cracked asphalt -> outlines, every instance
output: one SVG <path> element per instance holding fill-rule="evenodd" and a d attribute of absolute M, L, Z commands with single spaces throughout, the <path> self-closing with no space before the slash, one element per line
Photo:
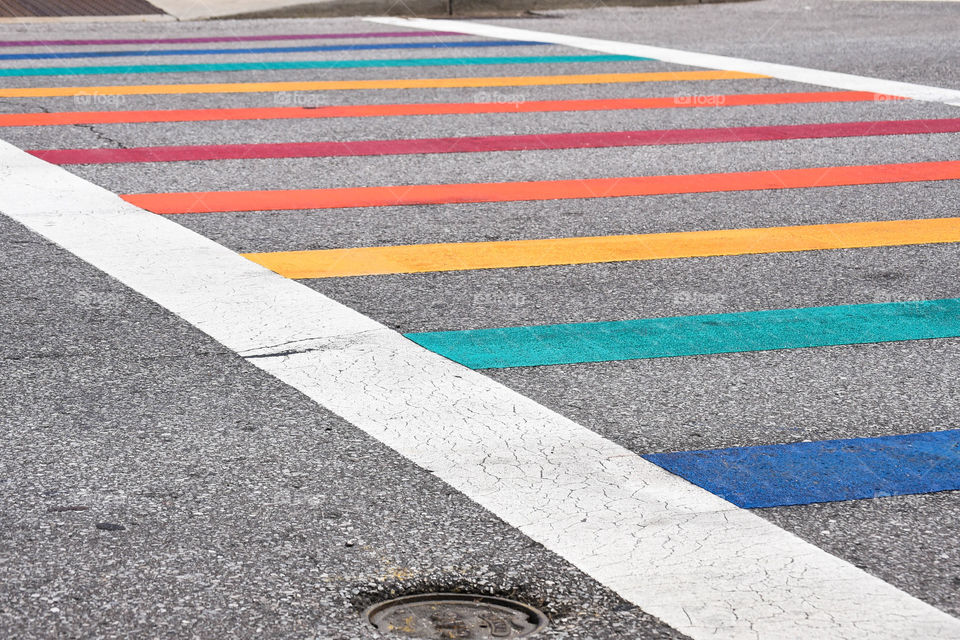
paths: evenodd
<path fill-rule="evenodd" d="M 544 639 L 685 638 L 411 462 L 223 347 L 176 316 L 5 217 L 0 218 L 0 426 L 0 635 L 12 638 L 379 638 L 360 613 L 387 595 L 455 589 L 513 596 L 541 607 L 552 620 Z M 960 409 L 960 338 L 896 343 L 498 370 L 487 375 L 637 453 L 875 436 L 957 428 Z M 858 303 L 960 297 L 960 247 L 949 244 L 642 262 L 306 280 L 306 285 L 403 333 Z M 538 238 L 958 216 L 960 183 L 947 182 L 586 200 L 185 215 L 175 221 L 239 252 Z M 68 170 L 116 193 L 418 184 L 746 171 L 772 168 L 956 160 L 960 133 L 607 149 L 71 166 Z M 678 48 L 960 89 L 960 3 L 761 0 L 743 3 L 549 12 L 541 18 L 495 20 L 497 24 Z M 0 128 L 0 138 L 24 149 L 93 148 L 327 140 L 350 140 L 960 117 L 958 107 L 904 101 L 654 110 Z M 948 613 L 960 617 L 960 491 L 755 510 L 758 515 Z M 766 79 L 559 87 L 0 99 L 0 113 L 639 97 L 818 90 L 807 85 Z M 347 18 L 163 23 L 0 25 L 0 39 L 379 31 L 391 28 Z M 565 64 L 282 71 L 283 80 L 590 73 L 592 66 Z M 0 87 L 269 81 L 279 72 L 251 72 L 2 78 Z M 417 57 L 428 55 L 570 55 L 563 46 L 476 50 L 323 52 L 323 59 Z M 635 62 L 602 63 L 602 72 L 636 70 Z M 257 58 L 205 55 L 203 63 Z M 645 61 L 643 71 L 670 70 L 675 66 Z M 5 68 L 36 66 L 36 61 L 2 61 Z M 63 65 L 108 64 L 82 58 Z M 284 53 L 269 60 L 304 59 Z"/>

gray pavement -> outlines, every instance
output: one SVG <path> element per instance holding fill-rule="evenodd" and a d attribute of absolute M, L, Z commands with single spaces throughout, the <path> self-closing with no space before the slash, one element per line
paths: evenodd
<path fill-rule="evenodd" d="M 596 11 L 559 11 L 547 13 L 553 19 L 535 22 L 512 19 L 496 20 L 495 24 L 666 47 L 773 62 L 957 89 L 960 85 L 956 70 L 960 55 L 955 43 L 959 19 L 954 2 L 873 1 L 869 0 L 778 0 L 722 4 L 710 4 L 697 7 L 659 7 L 642 10 L 614 7 Z"/>
<path fill-rule="evenodd" d="M 412 464 L 224 349 L 170 314 L 4 218 L 0 218 L 3 304 L 0 308 L 0 414 L 8 439 L 0 454 L 3 483 L 0 539 L 0 631 L 11 637 L 378 638 L 360 619 L 360 610 L 386 593 L 457 587 L 517 596 L 546 608 L 555 638 L 670 638 L 681 637 Z M 489 371 L 490 376 L 638 453 L 895 434 L 956 428 L 960 407 L 960 339 Z M 960 296 L 957 245 L 919 246 L 631 263 L 310 280 L 305 284 L 403 332 L 633 318 Z M 960 183 L 929 183 L 589 200 L 186 215 L 175 220 L 239 252 L 613 234 L 957 216 Z M 956 159 L 960 134 L 539 152 L 76 166 L 69 170 L 116 192 L 327 187 L 666 174 Z M 548 20 L 496 20 L 505 25 L 644 43 L 958 88 L 960 4 L 765 0 L 741 4 L 557 12 Z M 26 149 L 394 138 L 960 117 L 957 107 L 919 103 L 873 102 L 613 112 L 84 126 L 0 129 L 0 137 Z M 960 616 L 960 491 L 756 510 L 758 514 L 935 606 Z M 0 99 L 0 112 L 311 105 L 494 100 L 531 100 L 810 91 L 818 87 L 767 79 L 693 83 L 266 94 L 127 96 L 82 104 L 73 98 Z M 315 79 L 483 76 L 677 69 L 657 62 L 410 68 L 1 79 L 0 87 Z M 145 24 L 0 26 L 0 38 L 55 37 L 391 30 L 383 25 L 334 19 Z M 559 47 L 510 47 L 462 55 L 552 55 L 585 53 Z M 462 54 L 411 51 L 322 53 L 324 59 Z M 97 529 L 97 523 L 120 524 L 123 530 Z"/>
<path fill-rule="evenodd" d="M 682 638 L 403 458 L 108 277 L 5 219 L 0 219 L 3 279 L 0 421 L 3 425 L 0 560 L 0 632 L 10 638 L 192 638 L 243 637 L 356 639 L 382 637 L 360 620 L 363 608 L 391 594 L 454 589 L 514 596 L 543 607 L 553 622 L 545 638 Z"/>

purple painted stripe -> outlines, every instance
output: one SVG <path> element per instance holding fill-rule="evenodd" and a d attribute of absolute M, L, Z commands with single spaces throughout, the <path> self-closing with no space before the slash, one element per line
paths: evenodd
<path fill-rule="evenodd" d="M 85 45 L 165 44 L 206 43 L 231 42 L 265 41 L 373 38 L 416 37 L 451 35 L 463 35 L 455 32 L 433 31 L 375 32 L 353 33 L 299 34 L 254 35 L 246 36 L 226 36 L 179 38 L 123 39 L 56 40 L 30 40 L 0 41 L 0 47 L 62 46 Z"/>

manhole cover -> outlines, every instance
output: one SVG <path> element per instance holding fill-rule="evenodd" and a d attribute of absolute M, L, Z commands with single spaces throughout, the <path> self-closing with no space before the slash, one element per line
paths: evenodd
<path fill-rule="evenodd" d="M 401 637 L 429 640 L 460 640 L 518 638 L 531 636 L 544 628 L 548 622 L 546 616 L 537 609 L 509 599 L 487 596 L 441 593 L 434 593 L 401 597 L 372 606 L 366 610 L 366 617 L 378 630 Z"/>

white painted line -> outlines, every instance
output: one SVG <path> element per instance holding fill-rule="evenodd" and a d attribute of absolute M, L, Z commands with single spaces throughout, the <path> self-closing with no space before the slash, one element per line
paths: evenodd
<path fill-rule="evenodd" d="M 396 26 L 449 31 L 494 38 L 538 41 L 605 53 L 646 57 L 666 62 L 711 69 L 738 71 L 765 75 L 781 79 L 853 91 L 864 91 L 960 106 L 960 91 L 929 86 L 779 64 L 623 42 L 590 38 L 462 21 L 412 18 L 368 17 L 365 21 Z"/>
<path fill-rule="evenodd" d="M 0 141 L 0 211 L 173 312 L 229 348 L 404 455 L 638 606 L 693 638 L 855 639 L 960 639 L 960 621 L 765 521 L 643 460 L 639 456 L 490 379 L 425 350 L 395 332 L 297 282 L 283 278 L 166 218 L 138 209 L 105 190 Z"/>

